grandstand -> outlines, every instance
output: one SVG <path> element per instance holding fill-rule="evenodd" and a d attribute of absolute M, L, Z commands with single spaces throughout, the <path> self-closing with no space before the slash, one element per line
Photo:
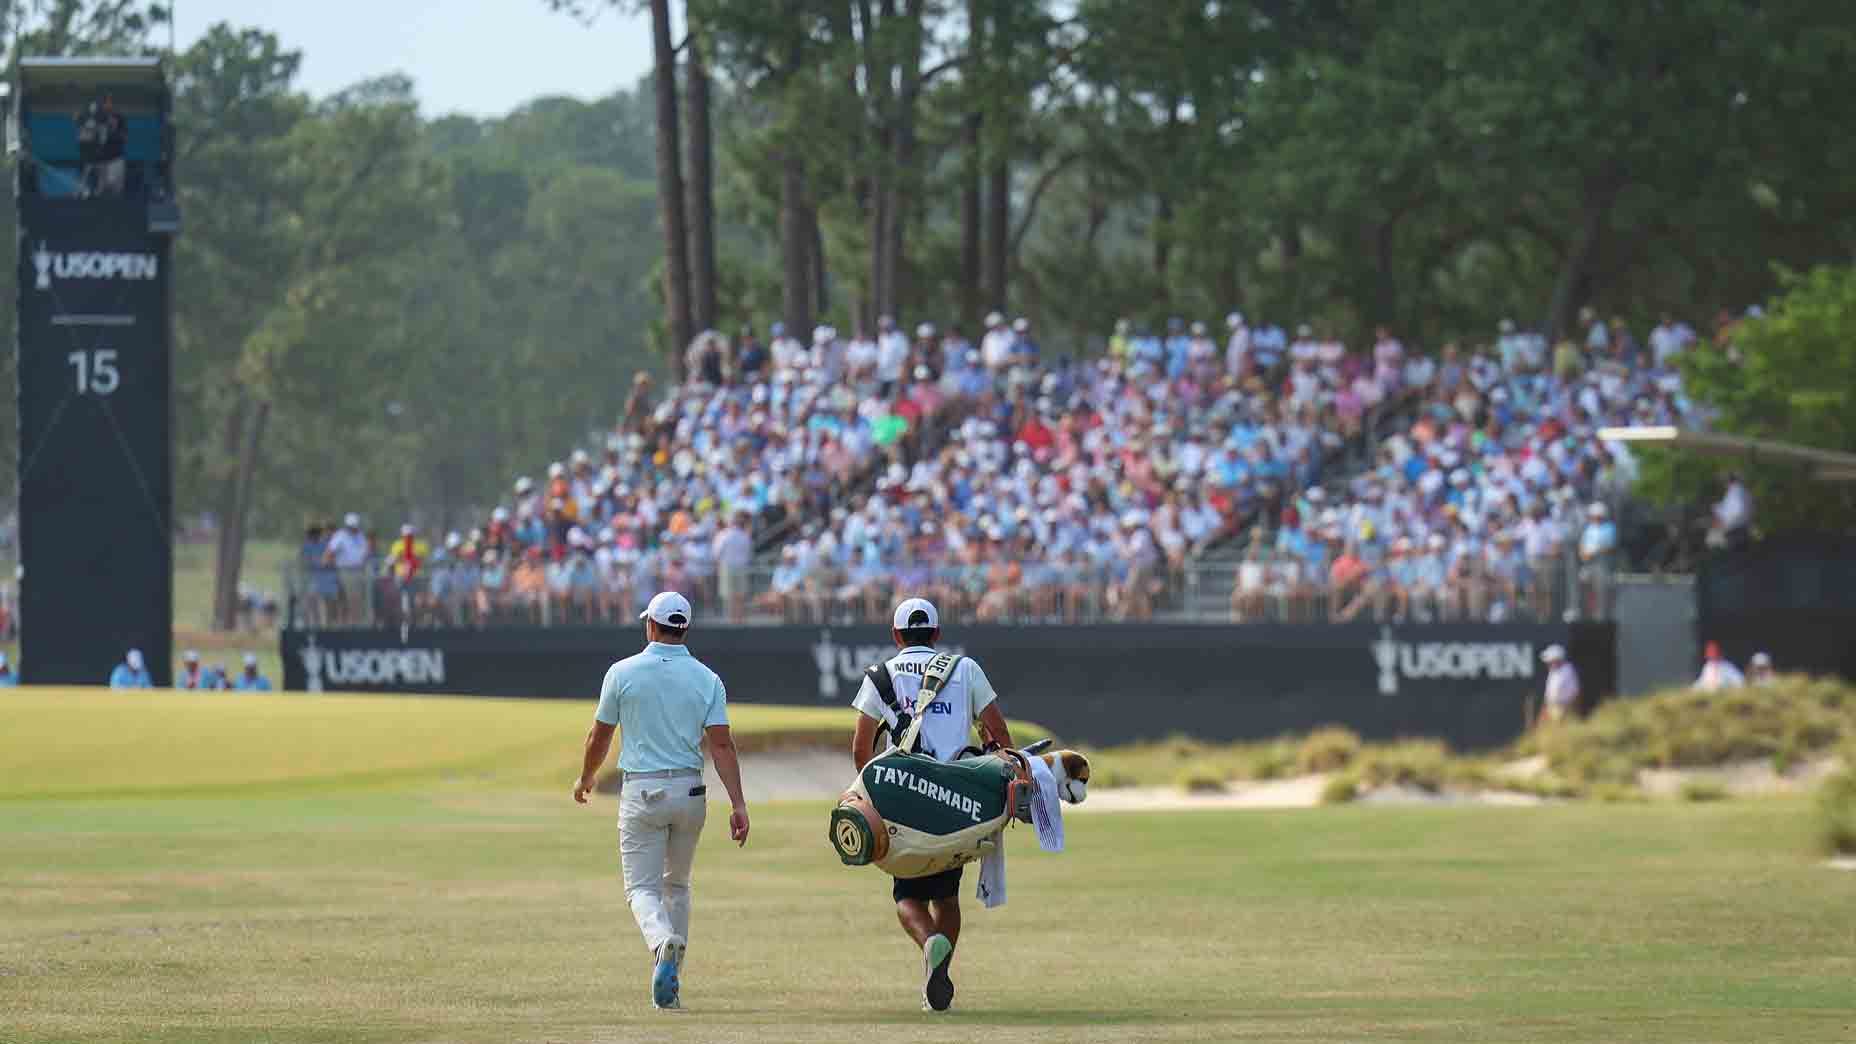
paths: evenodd
<path fill-rule="evenodd" d="M 628 621 L 656 589 L 673 588 L 736 623 L 877 621 L 904 591 L 932 596 L 953 621 L 1256 620 L 1484 621 L 1606 618 L 1608 578 L 1629 547 L 1617 525 L 1636 466 L 1627 447 L 1596 438 L 1607 424 L 1702 424 L 1706 417 L 1684 398 L 1674 361 L 1694 336 L 1683 327 L 1658 327 L 1641 353 L 1622 326 L 1592 320 L 1583 342 L 1554 346 L 1504 321 L 1489 345 L 1412 353 L 1383 329 L 1370 351 L 1357 351 L 1310 328 L 1251 327 L 1234 312 L 1217 340 L 1200 324 L 1174 320 L 1152 335 L 1120 322 L 1098 358 L 1047 357 L 1024 324 L 993 316 L 979 345 L 924 324 L 910 343 L 888 323 L 877 341 L 818 327 L 808 348 L 775 327 L 769 350 L 740 353 L 712 331 L 691 346 L 693 380 L 648 401 L 644 378 L 616 426 L 512 489 L 473 529 L 370 542 L 364 563 L 339 569 L 321 532 L 311 532 L 286 582 L 295 626 L 547 626 Z"/>

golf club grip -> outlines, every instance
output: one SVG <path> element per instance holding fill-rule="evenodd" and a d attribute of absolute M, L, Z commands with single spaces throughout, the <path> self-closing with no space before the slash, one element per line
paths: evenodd
<path fill-rule="evenodd" d="M 1053 741 L 1051 738 L 1043 738 L 1021 748 L 1021 752 L 1027 755 L 1033 755 L 1041 753 L 1052 745 Z"/>

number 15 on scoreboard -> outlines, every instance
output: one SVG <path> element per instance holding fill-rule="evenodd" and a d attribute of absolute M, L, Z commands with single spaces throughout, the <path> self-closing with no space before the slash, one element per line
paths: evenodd
<path fill-rule="evenodd" d="M 120 374 L 116 364 L 118 350 L 100 348 L 88 351 L 75 351 L 68 353 L 67 360 L 75 372 L 76 393 L 109 396 L 120 386 Z"/>

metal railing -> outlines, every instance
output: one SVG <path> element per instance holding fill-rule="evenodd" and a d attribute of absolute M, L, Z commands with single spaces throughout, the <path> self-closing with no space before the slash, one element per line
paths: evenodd
<path fill-rule="evenodd" d="M 1236 623 L 1554 621 L 1609 618 L 1613 586 L 1610 562 L 1581 564 L 1569 556 L 1493 569 L 1466 561 L 1451 569 L 1377 566 L 1337 589 L 1328 575 L 1287 554 L 1261 553 L 1154 561 L 1151 565 L 1084 562 L 1073 557 L 1000 563 L 899 563 L 878 568 L 817 565 L 804 569 L 759 562 L 738 569 L 603 569 L 588 556 L 486 567 L 467 561 L 429 563 L 407 581 L 381 568 L 286 567 L 285 626 L 314 629 L 401 628 L 500 628 L 631 625 L 656 590 L 675 589 L 688 596 L 700 621 L 745 624 L 887 625 L 892 608 L 902 597 L 928 596 L 941 610 L 944 625 L 983 623 L 1227 622 Z"/>

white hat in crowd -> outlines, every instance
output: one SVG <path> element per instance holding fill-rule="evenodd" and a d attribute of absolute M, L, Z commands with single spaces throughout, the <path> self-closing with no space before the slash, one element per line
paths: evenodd
<path fill-rule="evenodd" d="M 905 630 L 924 627 L 938 629 L 938 612 L 931 602 L 923 598 L 916 597 L 903 600 L 896 608 L 893 617 L 893 625 L 896 630 Z"/>
<path fill-rule="evenodd" d="M 183 661 L 187 663 L 197 663 L 201 657 L 196 650 L 188 649 L 183 654 Z"/>
<path fill-rule="evenodd" d="M 243 655 L 243 662 L 246 667 L 256 667 L 258 663 L 257 657 L 254 653 L 248 652 Z"/>
<path fill-rule="evenodd" d="M 1773 664 L 1772 658 L 1767 653 L 1762 651 L 1754 654 L 1749 661 L 1749 666 L 1757 668 L 1770 668 Z"/>
<path fill-rule="evenodd" d="M 358 529 L 361 524 L 361 519 L 358 514 L 351 512 L 344 515 L 343 525 L 347 528 Z"/>
<path fill-rule="evenodd" d="M 1555 663 L 1565 659 L 1565 650 L 1561 645 L 1553 644 L 1544 649 L 1540 655 L 1540 659 L 1546 663 Z"/>
<path fill-rule="evenodd" d="M 645 610 L 640 613 L 640 619 L 648 618 L 664 626 L 681 628 L 690 626 L 692 617 L 690 604 L 685 597 L 675 591 L 664 591 L 656 594 L 651 598 Z"/>
<path fill-rule="evenodd" d="M 143 656 L 140 650 L 132 648 L 126 654 L 125 660 L 130 669 L 138 671 L 142 669 L 144 664 Z"/>

